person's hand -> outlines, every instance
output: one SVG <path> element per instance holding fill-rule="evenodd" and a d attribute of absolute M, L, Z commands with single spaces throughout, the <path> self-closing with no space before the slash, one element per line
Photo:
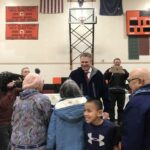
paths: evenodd
<path fill-rule="evenodd" d="M 104 112 L 103 113 L 102 117 L 103 115 L 103 119 L 107 119 L 106 120 L 110 119 L 109 114 L 110 113 Z"/>
<path fill-rule="evenodd" d="M 9 82 L 7 85 L 7 88 L 13 88 L 15 85 L 15 81 L 11 81 L 13 82 Z"/>

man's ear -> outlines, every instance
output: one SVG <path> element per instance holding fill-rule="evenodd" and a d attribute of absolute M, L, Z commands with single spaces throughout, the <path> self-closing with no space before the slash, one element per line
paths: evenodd
<path fill-rule="evenodd" d="M 139 79 L 139 84 L 143 85 L 141 86 L 145 85 L 145 83 L 144 79 Z"/>

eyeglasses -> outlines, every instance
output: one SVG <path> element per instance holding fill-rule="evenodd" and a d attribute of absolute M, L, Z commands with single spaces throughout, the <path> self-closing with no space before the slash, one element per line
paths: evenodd
<path fill-rule="evenodd" d="M 127 79 L 128 83 L 129 83 L 134 80 L 142 80 L 139 78 L 133 78 L 131 79 Z"/>

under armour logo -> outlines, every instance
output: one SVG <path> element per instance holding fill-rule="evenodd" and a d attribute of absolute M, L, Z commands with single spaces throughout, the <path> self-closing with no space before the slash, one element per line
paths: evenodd
<path fill-rule="evenodd" d="M 96 141 L 99 142 L 99 146 L 104 146 L 105 144 L 103 140 L 104 140 L 104 136 L 103 135 L 99 135 L 99 138 L 96 138 L 92 137 L 92 133 L 88 133 L 88 139 L 89 137 L 88 141 L 91 145 L 92 143 L 92 141 Z"/>

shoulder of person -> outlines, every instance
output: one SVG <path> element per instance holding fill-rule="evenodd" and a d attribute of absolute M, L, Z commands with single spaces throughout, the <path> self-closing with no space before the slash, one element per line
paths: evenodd
<path fill-rule="evenodd" d="M 112 128 L 116 128 L 117 125 L 109 120 L 104 120 L 105 127 L 106 126 Z"/>
<path fill-rule="evenodd" d="M 98 69 L 94 67 L 90 67 L 92 68 L 92 72 L 95 73 L 99 73 L 103 75 L 103 73 Z"/>
<path fill-rule="evenodd" d="M 78 68 L 73 71 L 82 71 L 82 69 L 83 68 L 79 67 Z"/>
<path fill-rule="evenodd" d="M 49 97 L 47 95 L 40 93 L 40 94 L 42 98 L 50 101 Z"/>
<path fill-rule="evenodd" d="M 48 96 L 41 93 L 38 93 L 36 96 L 35 100 L 38 105 L 43 104 L 44 106 L 46 102 L 46 104 L 51 104 L 51 101 Z"/>
<path fill-rule="evenodd" d="M 88 100 L 84 97 L 79 97 L 75 98 L 69 98 L 61 101 L 57 103 L 56 102 L 55 109 L 61 109 L 67 107 L 69 107 L 77 105 L 81 105 L 82 103 L 82 105 L 86 103 L 85 102 Z"/>
<path fill-rule="evenodd" d="M 149 105 L 148 104 L 144 102 L 145 98 L 145 96 L 144 95 L 140 95 L 136 94 L 138 95 L 133 95 L 131 94 L 129 98 L 129 102 L 127 104 L 125 108 L 125 111 L 128 111 L 133 110 L 131 111 L 135 110 L 139 111 L 143 110 L 141 111 L 146 110 L 145 108 Z"/>
<path fill-rule="evenodd" d="M 83 71 L 81 67 L 78 68 L 72 71 L 71 72 L 70 74 L 82 73 Z"/>
<path fill-rule="evenodd" d="M 129 75 L 129 72 L 125 69 L 123 69 L 126 75 Z"/>
<path fill-rule="evenodd" d="M 111 67 L 109 68 L 104 72 L 107 73 L 111 72 Z"/>

